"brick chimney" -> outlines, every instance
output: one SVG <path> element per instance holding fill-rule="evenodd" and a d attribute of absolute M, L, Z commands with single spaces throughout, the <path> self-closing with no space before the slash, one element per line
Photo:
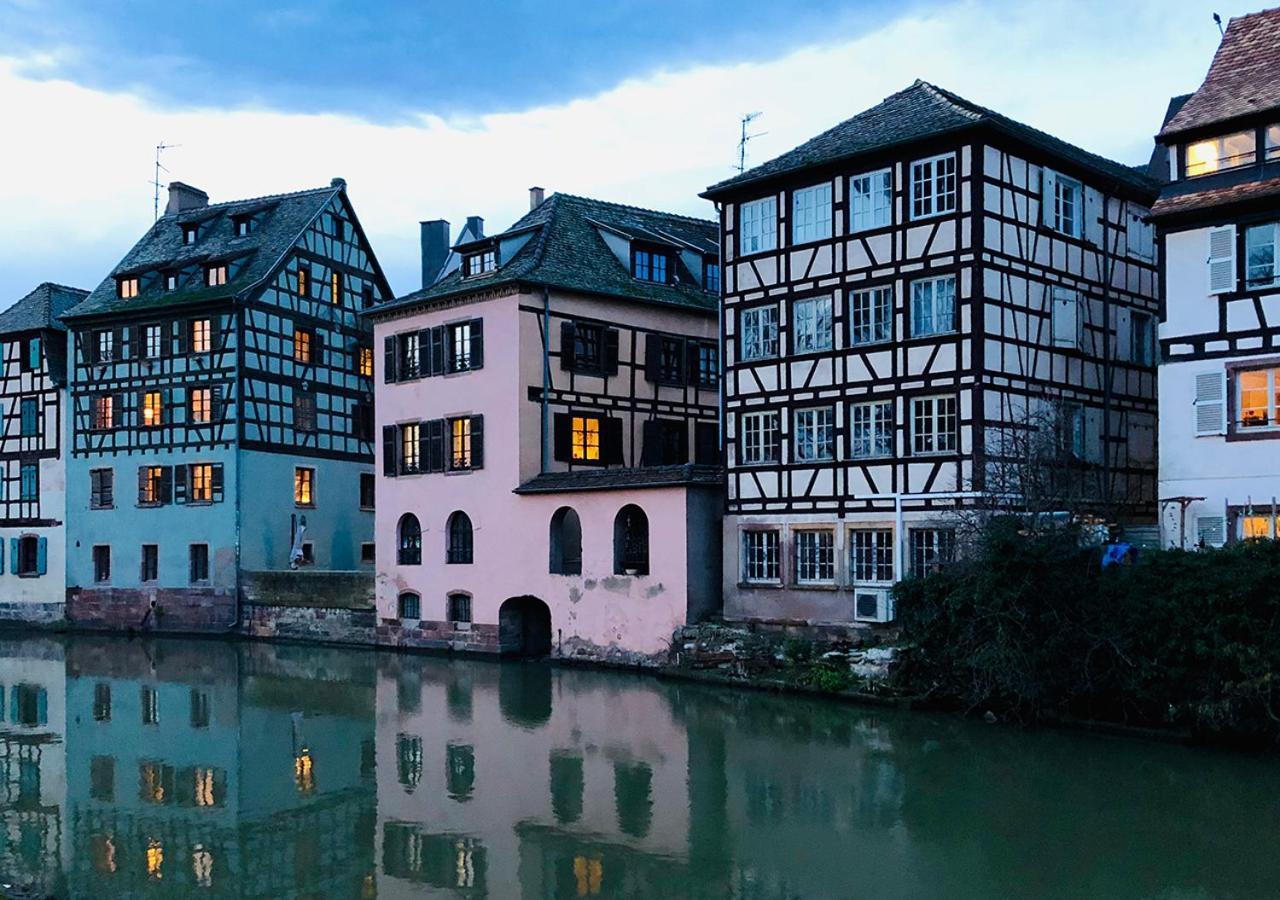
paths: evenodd
<path fill-rule="evenodd" d="M 445 220 L 421 221 L 420 226 L 422 285 L 424 289 L 434 284 L 448 256 L 450 248 L 450 223 Z"/>
<path fill-rule="evenodd" d="M 173 181 L 168 184 L 168 199 L 165 211 L 166 215 L 174 214 L 193 209 L 207 207 L 209 203 L 209 196 L 202 190 L 178 181 Z"/>
<path fill-rule="evenodd" d="M 535 186 L 529 189 L 530 211 L 534 210 L 544 201 L 545 193 L 543 187 Z"/>

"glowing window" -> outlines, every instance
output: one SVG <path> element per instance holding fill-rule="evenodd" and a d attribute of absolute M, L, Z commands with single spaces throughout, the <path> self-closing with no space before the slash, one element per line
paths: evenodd
<path fill-rule="evenodd" d="M 294 359 L 298 362 L 305 364 L 311 363 L 312 359 L 312 334 L 307 330 L 295 328 L 294 333 Z"/>
<path fill-rule="evenodd" d="M 140 282 L 138 277 L 133 277 L 121 278 L 118 282 L 120 297 L 126 299 L 136 298 L 140 291 Z"/>
<path fill-rule="evenodd" d="M 213 502 L 213 463 L 191 464 L 189 472 L 189 503 Z"/>
<path fill-rule="evenodd" d="M 450 461 L 450 468 L 454 470 L 462 470 L 471 468 L 472 462 L 471 419 L 467 417 L 450 419 L 451 444 Z"/>
<path fill-rule="evenodd" d="M 1244 131 L 1188 144 L 1186 151 L 1186 177 L 1192 177 L 1252 164 L 1256 161 L 1256 139 L 1253 131 Z"/>
<path fill-rule="evenodd" d="M 360 347 L 358 350 L 358 371 L 361 376 L 366 377 L 372 377 L 374 373 L 374 360 L 372 347 Z"/>
<path fill-rule="evenodd" d="M 206 424 L 212 421 L 212 388 L 195 388 L 190 390 L 190 420 L 192 424 Z"/>
<path fill-rule="evenodd" d="M 295 504 L 301 506 L 310 506 L 314 504 L 314 487 L 315 469 L 307 467 L 295 467 L 294 490 Z"/>
<path fill-rule="evenodd" d="M 191 322 L 191 353 L 209 353 L 212 345 L 211 338 L 211 319 L 198 319 Z"/>
<path fill-rule="evenodd" d="M 148 428 L 160 426 L 163 420 L 163 403 L 161 391 L 148 391 L 143 394 L 141 414 L 142 418 L 142 426 Z"/>
<path fill-rule="evenodd" d="M 572 440 L 571 444 L 573 460 L 592 461 L 599 461 L 601 457 L 600 450 L 600 439 L 601 421 L 599 417 L 587 416 L 574 416 L 572 420 L 571 431 Z"/>
<path fill-rule="evenodd" d="M 227 265 L 217 265 L 206 267 L 206 285 L 211 287 L 225 285 L 227 281 Z"/>

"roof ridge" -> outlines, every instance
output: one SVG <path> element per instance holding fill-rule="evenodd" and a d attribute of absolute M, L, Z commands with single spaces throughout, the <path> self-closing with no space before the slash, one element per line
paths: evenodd
<path fill-rule="evenodd" d="M 582 201 L 612 208 L 644 213 L 665 218 L 678 219 L 703 225 L 718 226 L 713 220 L 648 208 L 562 192 L 556 192 L 548 199 L 553 200 L 557 197 L 562 197 L 571 201 Z"/>
<path fill-rule="evenodd" d="M 920 87 L 936 98 L 952 107 L 960 113 L 978 121 L 988 117 L 992 111 L 978 105 L 955 93 L 926 81 L 917 78 L 911 88 Z"/>
<path fill-rule="evenodd" d="M 332 185 L 323 187 L 304 189 L 297 191 L 228 200 L 208 204 L 203 207 L 185 209 L 178 213 L 168 213 L 161 215 L 158 221 L 184 214 L 188 214 L 202 210 L 211 210 L 248 203 L 290 199 L 307 195 L 328 192 L 335 192 L 341 190 L 341 187 Z"/>
<path fill-rule="evenodd" d="M 37 285 L 35 290 L 39 290 L 42 287 L 47 287 L 54 288 L 80 294 L 88 295 L 91 291 L 81 288 L 75 287 L 52 281 L 45 281 Z"/>

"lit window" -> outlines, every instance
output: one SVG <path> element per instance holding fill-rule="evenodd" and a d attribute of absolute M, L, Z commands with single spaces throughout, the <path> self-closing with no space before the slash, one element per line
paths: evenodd
<path fill-rule="evenodd" d="M 744 255 L 773 250 L 777 247 L 777 204 L 775 195 L 739 204 L 739 252 Z"/>
<path fill-rule="evenodd" d="M 190 322 L 190 353 L 207 353 L 211 351 L 212 345 L 212 334 L 211 319 L 197 319 Z"/>
<path fill-rule="evenodd" d="M 297 790 L 304 795 L 314 793 L 316 786 L 314 767 L 314 762 L 309 748 L 304 746 L 299 749 L 294 758 L 295 774 L 295 782 Z"/>
<path fill-rule="evenodd" d="M 190 464 L 189 473 L 188 503 L 208 503 L 214 500 L 214 465 L 209 463 Z"/>
<path fill-rule="evenodd" d="M 227 280 L 227 267 L 225 264 L 209 266 L 206 269 L 206 286 L 211 287 L 225 285 Z"/>
<path fill-rule="evenodd" d="M 310 288 L 309 283 L 310 270 L 308 265 L 300 262 L 297 272 L 297 293 L 299 297 L 305 298 L 309 297 Z"/>
<path fill-rule="evenodd" d="M 307 467 L 295 467 L 294 488 L 295 505 L 302 506 L 314 506 L 314 487 L 315 469 Z"/>
<path fill-rule="evenodd" d="M 119 298 L 128 299 L 136 298 L 140 291 L 140 281 L 137 276 L 133 276 L 119 279 L 118 283 L 119 291 Z"/>
<path fill-rule="evenodd" d="M 107 430 L 115 427 L 115 407 L 113 395 L 98 395 L 93 398 L 92 402 L 93 408 L 92 425 L 95 430 Z"/>
<path fill-rule="evenodd" d="M 163 846 L 159 840 L 150 838 L 146 850 L 146 862 L 147 874 L 151 879 L 158 880 L 162 878 L 162 867 L 164 859 Z"/>
<path fill-rule="evenodd" d="M 792 307 L 793 325 L 792 348 L 794 353 L 805 353 L 823 351 L 831 349 L 833 340 L 832 315 L 832 298 L 828 295 L 794 301 Z"/>
<path fill-rule="evenodd" d="M 1280 159 L 1280 124 L 1267 126 L 1265 134 L 1265 160 L 1270 161 Z"/>
<path fill-rule="evenodd" d="M 372 347 L 359 347 L 357 351 L 358 355 L 358 374 L 364 377 L 372 377 L 374 373 L 374 359 Z"/>
<path fill-rule="evenodd" d="M 850 570 L 853 581 L 858 584 L 892 582 L 894 578 L 893 533 L 891 529 L 855 529 L 850 532 Z"/>
<path fill-rule="evenodd" d="M 668 279 L 668 263 L 669 257 L 664 253 L 654 251 L 637 249 L 634 253 L 633 260 L 633 274 L 637 279 L 659 283 L 666 283 Z"/>
<path fill-rule="evenodd" d="M 739 419 L 740 431 L 738 442 L 741 464 L 759 464 L 779 461 L 780 437 L 778 425 L 779 417 L 776 411 L 741 414 Z"/>
<path fill-rule="evenodd" d="M 849 297 L 850 332 L 851 344 L 862 345 L 884 342 L 892 339 L 893 330 L 892 305 L 893 288 L 882 287 L 855 291 Z"/>
<path fill-rule="evenodd" d="M 911 164 L 911 219 L 918 219 L 955 211 L 957 201 L 956 158 L 954 153 L 917 161 Z"/>
<path fill-rule="evenodd" d="M 1280 257 L 1280 223 L 1273 222 L 1247 228 L 1246 234 L 1246 283 L 1249 288 L 1268 286 L 1280 283 L 1280 267 L 1276 264 Z"/>
<path fill-rule="evenodd" d="M 161 391 L 148 391 L 143 393 L 142 410 L 142 427 L 159 427 L 163 421 L 163 403 Z"/>
<path fill-rule="evenodd" d="M 851 229 L 854 233 L 890 225 L 892 220 L 892 208 L 891 173 L 888 168 L 880 171 L 854 176 L 850 181 L 851 213 Z"/>
<path fill-rule="evenodd" d="M 148 506 L 159 505 L 165 502 L 165 481 L 169 470 L 163 466 L 145 466 L 140 468 L 138 485 L 139 489 L 138 500 L 139 505 Z"/>
<path fill-rule="evenodd" d="M 929 336 L 951 332 L 956 329 L 955 308 L 956 281 L 953 275 L 911 282 L 912 306 L 911 332 L 913 337 Z"/>
<path fill-rule="evenodd" d="M 746 361 L 776 357 L 778 353 L 778 308 L 774 305 L 747 308 L 740 313 L 741 329 L 741 357 Z"/>
<path fill-rule="evenodd" d="M 471 322 L 463 322 L 448 326 L 449 342 L 449 368 L 451 372 L 465 371 L 472 368 L 473 327 Z"/>
<path fill-rule="evenodd" d="M 492 249 L 488 249 L 465 256 L 465 276 L 470 277 L 496 271 L 496 252 Z"/>
<path fill-rule="evenodd" d="M 917 398 L 912 401 L 912 426 L 913 452 L 919 454 L 954 452 L 957 442 L 957 402 L 955 397 L 949 396 Z"/>
<path fill-rule="evenodd" d="M 835 577 L 834 533 L 830 530 L 803 530 L 795 532 L 795 581 L 800 584 L 820 584 L 833 582 Z"/>
<path fill-rule="evenodd" d="M 894 401 L 877 401 L 875 402 L 853 404 L 850 409 L 851 421 L 850 444 L 849 453 L 852 458 L 869 458 L 891 456 L 894 450 Z"/>
<path fill-rule="evenodd" d="M 916 576 L 924 576 L 937 571 L 955 558 L 956 544 L 956 533 L 954 529 L 911 529 L 909 542 L 911 558 L 911 573 Z"/>
<path fill-rule="evenodd" d="M 189 390 L 190 420 L 191 424 L 208 424 L 213 420 L 212 410 L 212 388 L 193 388 Z"/>
<path fill-rule="evenodd" d="M 342 279 L 341 274 L 337 272 L 332 272 L 330 277 L 331 301 L 334 305 L 342 303 Z"/>
<path fill-rule="evenodd" d="M 793 195 L 791 225 L 792 229 L 792 244 L 797 244 L 826 239 L 831 236 L 832 204 L 832 189 L 830 182 L 794 191 Z"/>
<path fill-rule="evenodd" d="M 1280 388 L 1280 369 L 1241 370 L 1237 375 L 1237 408 L 1239 412 L 1239 427 L 1253 430 L 1280 427 L 1280 396 L 1276 395 Z"/>
<path fill-rule="evenodd" d="M 1256 161 L 1256 140 L 1254 131 L 1242 131 L 1233 134 L 1212 138 L 1190 144 L 1186 147 L 1186 160 L 1185 169 L 1187 178 L 1252 164 Z"/>
<path fill-rule="evenodd" d="M 749 530 L 743 532 L 742 539 L 743 552 L 742 569 L 744 582 L 777 582 L 779 578 L 779 532 L 775 530 Z"/>
<path fill-rule="evenodd" d="M 193 770 L 192 775 L 193 800 L 195 805 L 201 807 L 212 807 L 217 805 L 215 790 L 215 771 L 211 768 L 198 767 Z"/>
<path fill-rule="evenodd" d="M 421 429 L 420 423 L 408 423 L 400 426 L 401 444 L 399 466 L 399 474 L 415 474 L 421 471 L 420 439 Z"/>
<path fill-rule="evenodd" d="M 295 328 L 293 340 L 294 346 L 294 350 L 293 354 L 295 361 L 305 364 L 310 364 L 312 357 L 312 334 L 307 330 Z"/>
<path fill-rule="evenodd" d="M 835 413 L 833 407 L 820 407 L 818 408 L 797 410 L 794 417 L 793 458 L 795 462 L 812 462 L 830 460 L 834 458 L 834 435 Z"/>
<path fill-rule="evenodd" d="M 201 844 L 195 843 L 192 850 L 192 873 L 196 887 L 207 888 L 212 886 L 213 862 L 213 854 Z"/>
<path fill-rule="evenodd" d="M 599 461 L 601 457 L 600 435 L 601 429 L 601 418 L 592 416 L 573 416 L 571 424 L 571 458 L 576 461 Z"/>
<path fill-rule="evenodd" d="M 449 466 L 451 470 L 461 470 L 470 469 L 472 465 L 472 423 L 470 417 L 462 417 L 449 420 L 450 434 L 450 447 Z"/>

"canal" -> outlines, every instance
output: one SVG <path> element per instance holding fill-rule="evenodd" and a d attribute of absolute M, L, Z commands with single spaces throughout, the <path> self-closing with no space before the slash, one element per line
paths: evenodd
<path fill-rule="evenodd" d="M 418 897 L 685 897 L 730 898 L 1109 897 L 1188 898 L 1276 897 L 1280 890 L 1280 771 L 1275 760 L 1079 734 L 1021 731 L 925 714 L 876 711 L 821 701 L 668 683 L 637 675 L 258 643 L 84 637 L 0 639 L 1 785 L 0 880 L 19 896 Z"/>

